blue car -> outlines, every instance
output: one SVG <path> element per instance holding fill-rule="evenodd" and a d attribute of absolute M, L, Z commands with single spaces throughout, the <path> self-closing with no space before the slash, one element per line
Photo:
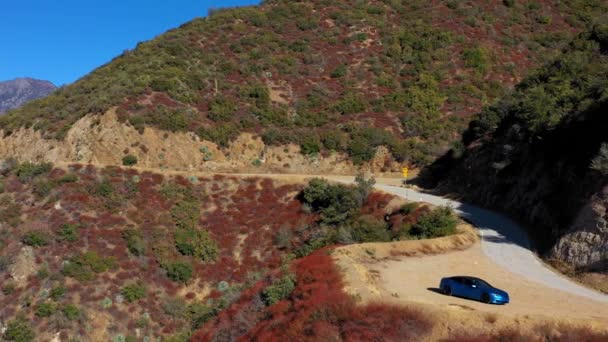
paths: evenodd
<path fill-rule="evenodd" d="M 467 298 L 490 304 L 505 304 L 509 303 L 509 296 L 507 292 L 492 286 L 483 280 L 478 278 L 466 276 L 456 276 L 450 277 L 442 278 L 439 287 L 442 293 L 449 296 L 455 296 Z"/>

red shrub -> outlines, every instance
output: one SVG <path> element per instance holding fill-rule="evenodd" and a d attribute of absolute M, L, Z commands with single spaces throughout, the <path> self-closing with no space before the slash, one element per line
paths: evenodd
<path fill-rule="evenodd" d="M 326 250 L 321 250 L 297 261 L 292 266 L 297 276 L 297 286 L 289 298 L 263 310 L 259 308 L 254 310 L 255 295 L 250 291 L 243 295 L 239 301 L 221 314 L 217 319 L 207 325 L 194 336 L 194 341 L 209 341 L 221 334 L 241 328 L 239 319 L 247 315 L 250 321 L 257 321 L 257 324 L 242 335 L 233 337 L 243 341 L 283 341 L 288 340 L 301 341 L 335 340 L 358 341 L 378 340 L 387 341 L 400 341 L 415 340 L 429 332 L 432 327 L 432 322 L 418 311 L 399 306 L 382 304 L 373 304 L 365 306 L 357 306 L 353 298 L 344 292 L 340 274 Z M 264 284 L 258 283 L 258 290 Z"/>

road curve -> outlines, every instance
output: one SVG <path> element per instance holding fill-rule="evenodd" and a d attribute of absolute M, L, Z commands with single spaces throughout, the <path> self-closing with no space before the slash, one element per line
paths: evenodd
<path fill-rule="evenodd" d="M 405 198 L 410 201 L 424 202 L 436 205 L 450 205 L 458 215 L 471 222 L 480 230 L 482 249 L 487 257 L 495 263 L 512 272 L 522 275 L 528 280 L 540 283 L 546 286 L 601 302 L 608 303 L 608 296 L 582 286 L 547 268 L 530 249 L 530 242 L 523 228 L 510 219 L 503 215 L 472 205 L 406 188 L 381 184 L 375 184 L 377 189 Z"/>

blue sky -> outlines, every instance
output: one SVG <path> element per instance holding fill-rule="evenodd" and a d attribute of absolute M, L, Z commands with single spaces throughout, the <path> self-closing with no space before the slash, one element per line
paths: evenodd
<path fill-rule="evenodd" d="M 59 0 L 5 0 L 0 6 L 0 31 L 2 48 L 0 52 L 0 81 L 27 76 L 51 81 L 57 85 L 71 83 L 120 54 L 126 49 L 134 48 L 138 42 L 148 40 L 193 18 L 206 16 L 208 8 L 224 7 L 257 4 L 258 0 Z"/>

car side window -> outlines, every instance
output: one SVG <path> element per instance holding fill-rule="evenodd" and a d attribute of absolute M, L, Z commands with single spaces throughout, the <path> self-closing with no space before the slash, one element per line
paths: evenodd
<path fill-rule="evenodd" d="M 471 287 L 475 284 L 474 283 L 472 280 L 468 279 L 464 279 L 464 285 Z"/>

